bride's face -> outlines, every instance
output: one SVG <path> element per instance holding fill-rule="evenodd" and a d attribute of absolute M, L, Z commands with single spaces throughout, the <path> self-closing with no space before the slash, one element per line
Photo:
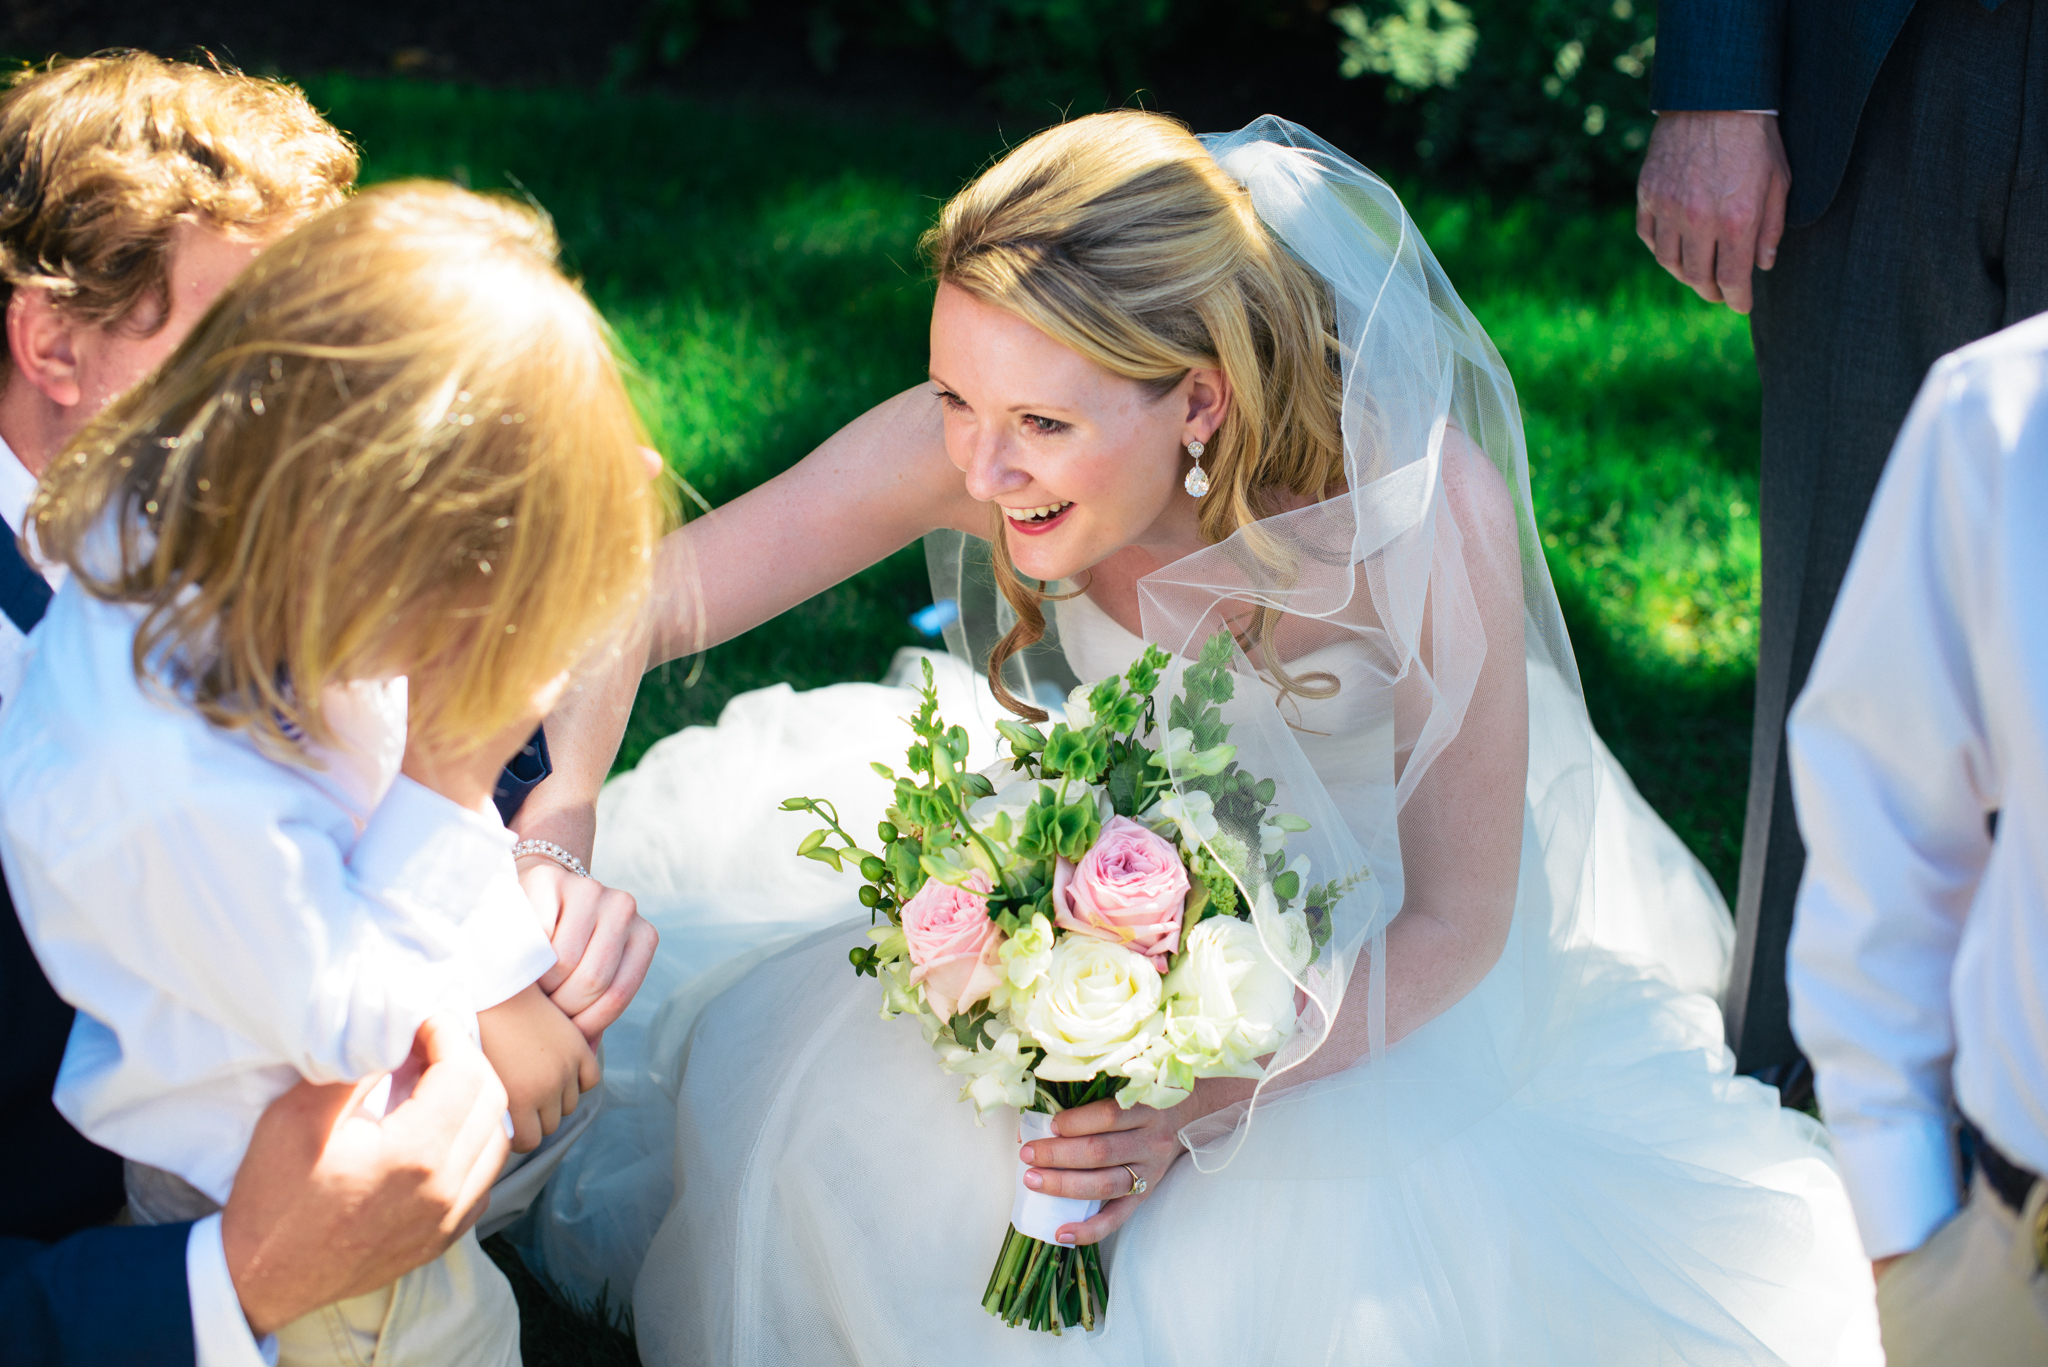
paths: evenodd
<path fill-rule="evenodd" d="M 981 302 L 954 286 L 940 285 L 931 330 L 931 377 L 943 408 L 946 446 L 972 497 L 1001 507 L 1011 557 L 1021 575 L 1045 581 L 1066 578 L 1131 545 L 1148 546 L 1168 560 L 1200 547 L 1195 501 L 1181 486 L 1188 463 L 1183 444 L 1210 438 L 1221 422 L 1228 390 L 1219 371 L 1192 371 L 1171 392 L 1156 398 L 1137 382 L 1115 375 L 1010 313 Z"/>

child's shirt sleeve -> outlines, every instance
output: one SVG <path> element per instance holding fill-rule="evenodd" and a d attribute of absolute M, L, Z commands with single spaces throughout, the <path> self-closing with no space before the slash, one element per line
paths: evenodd
<path fill-rule="evenodd" d="M 430 1013 L 483 1010 L 515 994 L 555 965 L 555 955 L 513 870 L 510 834 L 494 816 L 467 809 L 401 777 L 350 846 L 351 823 L 331 807 L 293 791 L 293 779 L 226 763 L 186 772 L 187 788 L 68 841 L 61 821 L 43 823 L 34 840 L 9 839 L 10 870 L 21 882 L 23 916 L 40 959 L 60 993 L 115 1033 L 124 1056 L 121 1070 L 172 1084 L 213 1064 L 232 1069 L 246 1046 L 191 1028 L 193 1015 L 316 1081 L 348 1080 L 394 1068 L 406 1058 L 418 1027 Z"/>

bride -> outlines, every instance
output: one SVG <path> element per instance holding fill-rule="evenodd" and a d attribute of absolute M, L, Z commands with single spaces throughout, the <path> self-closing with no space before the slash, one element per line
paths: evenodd
<path fill-rule="evenodd" d="M 1207 1080 L 1170 1112 L 1101 1101 L 1057 1116 L 1055 1136 L 1020 1149 L 1013 1124 L 977 1122 L 912 1024 L 878 1019 L 879 989 L 847 966 L 868 922 L 843 882 L 792 855 L 804 827 L 772 809 L 792 792 L 831 797 L 856 831 L 887 805 L 865 762 L 900 756 L 909 694 L 873 684 L 746 696 L 716 726 L 675 736 L 604 793 L 595 863 L 665 925 L 661 963 L 633 1017 L 611 1035 L 607 1108 L 523 1236 L 562 1286 L 631 1285 L 641 1353 L 648 1363 L 1639 1363 L 1878 1362 L 1871 1282 L 1820 1128 L 1732 1070 L 1711 997 L 1728 948 L 1719 898 L 1594 737 L 1535 531 L 1518 406 L 1504 366 L 1388 187 L 1323 142 L 1276 118 L 1203 141 L 1154 114 L 1082 117 L 1031 139 L 953 199 L 925 242 L 939 282 L 931 329 L 931 382 L 859 420 L 794 470 L 670 538 L 661 572 L 672 589 L 651 657 L 665 659 L 733 634 L 921 536 L 958 615 L 942 710 L 985 735 L 996 706 L 1041 718 L 1073 684 L 1123 669 L 1150 640 L 1185 659 L 1218 627 L 1236 634 L 1238 759 L 1278 781 L 1316 868 L 1362 874 L 1335 912 L 1330 971 L 1299 978 L 1300 1028 L 1260 1081 Z M 979 1307 L 1021 1162 L 1033 1188 L 1105 1203 L 1060 1238 L 1106 1245 L 1111 1290 L 1105 1328 L 1061 1338 L 1006 1328 Z"/>

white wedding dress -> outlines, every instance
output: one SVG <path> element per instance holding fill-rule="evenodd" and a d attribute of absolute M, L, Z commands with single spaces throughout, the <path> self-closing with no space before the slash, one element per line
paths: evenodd
<path fill-rule="evenodd" d="M 1324 911 L 1330 939 L 1294 980 L 1308 1005 L 1249 1115 L 1224 1113 L 1182 1131 L 1193 1152 L 1172 1168 L 1105 1249 L 1111 1290 L 1103 1329 L 1058 1337 L 1005 1327 L 979 1305 L 1012 1203 L 1017 1139 L 1006 1116 L 981 1127 L 911 1020 L 880 1020 L 881 989 L 847 963 L 867 931 L 854 880 L 794 855 L 813 820 L 775 809 L 789 795 L 829 798 L 859 836 L 882 818 L 887 792 L 869 762 L 901 763 L 914 692 L 875 684 L 738 697 L 717 724 L 671 737 L 604 791 L 594 871 L 637 895 L 664 935 L 654 974 L 607 1042 L 606 1105 L 517 1237 L 560 1288 L 581 1300 L 630 1294 L 643 1360 L 658 1367 L 1017 1364 L 1503 1364 L 1873 1364 L 1881 1361 L 1870 1273 L 1820 1127 L 1733 1071 L 1714 1000 L 1729 961 L 1729 919 L 1710 882 L 1593 735 L 1536 531 L 1519 406 L 1505 366 L 1386 183 L 1304 129 L 1270 117 L 1202 144 L 1268 233 L 1328 290 L 1345 475 L 1323 500 L 1272 514 L 1139 580 L 1140 623 L 1169 656 L 1165 691 L 1224 621 L 1302 687 L 1231 652 L 1230 743 L 1246 773 L 1274 782 L 1281 809 L 1304 819 L 1287 852 L 1342 888 Z M 1495 701 L 1502 658 L 1526 662 L 1528 726 L 1520 866 L 1506 948 L 1475 990 L 1403 1039 L 1386 1043 L 1387 923 L 1405 904 L 1402 818 L 1457 740 L 1490 658 Z M 1022 690 L 1122 671 L 1141 642 L 1081 597 L 1057 603 L 1053 639 L 1010 663 Z M 960 605 L 947 642 L 959 659 L 982 660 L 1010 622 L 989 581 L 986 544 L 943 533 L 926 540 L 938 595 Z M 967 665 L 936 657 L 942 714 L 977 738 L 976 768 L 994 761 L 992 700 Z M 1367 1039 L 1365 1054 L 1311 1083 L 1285 1078 L 1339 1013 Z M 1254 610 L 1287 622 L 1299 655 L 1258 637 Z M 1519 572 L 1520 621 L 1502 604 Z"/>
<path fill-rule="evenodd" d="M 608 1042 L 606 1107 L 522 1237 L 561 1287 L 583 1300 L 630 1286 L 641 1351 L 648 1364 L 1005 1363 L 1879 1363 L 1870 1278 L 1820 1128 L 1732 1070 L 1711 992 L 1725 975 L 1731 936 L 1727 913 L 1707 876 L 1601 749 L 1593 857 L 1598 888 L 1570 1034 L 1526 1088 L 1486 1113 L 1466 1116 L 1456 1074 L 1461 1020 L 1501 1009 L 1494 977 L 1379 1061 L 1433 1080 L 1398 1124 L 1437 1139 L 1390 1170 L 1358 1174 L 1321 1161 L 1365 1118 L 1347 1115 L 1344 1073 L 1263 1106 L 1234 1162 L 1212 1175 L 1183 1160 L 1110 1245 L 1111 1303 L 1104 1331 L 1060 1338 L 1005 1328 L 978 1305 L 1012 1199 L 1015 1130 L 997 1121 L 981 1129 L 910 1020 L 880 1021 L 875 980 L 856 977 L 845 956 L 868 925 L 848 877 L 792 857 L 806 821 L 774 807 L 791 793 L 832 797 L 856 832 L 879 820 L 886 792 L 866 763 L 899 752 L 916 695 L 906 687 L 848 684 L 800 694 L 781 686 L 734 699 L 719 724 L 669 737 L 604 792 L 595 873 L 635 892 L 664 935 L 655 976 Z M 1388 750 L 1347 724 L 1342 692 L 1304 720 L 1328 742 L 1304 747 L 1333 795 L 1370 785 Z M 1122 668 L 1139 644 L 1085 599 L 1061 605 L 1059 627 L 1074 672 L 1088 680 Z M 944 714 L 992 717 L 986 688 L 954 659 L 932 656 Z M 1532 726 L 1565 698 L 1538 666 L 1532 669 Z M 907 651 L 893 675 L 916 677 Z"/>

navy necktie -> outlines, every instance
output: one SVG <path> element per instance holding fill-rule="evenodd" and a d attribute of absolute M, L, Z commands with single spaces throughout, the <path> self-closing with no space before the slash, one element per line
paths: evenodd
<path fill-rule="evenodd" d="M 41 619 L 54 595 L 46 580 L 26 561 L 20 551 L 17 537 L 10 533 L 0 538 L 0 610 L 25 636 Z"/>

